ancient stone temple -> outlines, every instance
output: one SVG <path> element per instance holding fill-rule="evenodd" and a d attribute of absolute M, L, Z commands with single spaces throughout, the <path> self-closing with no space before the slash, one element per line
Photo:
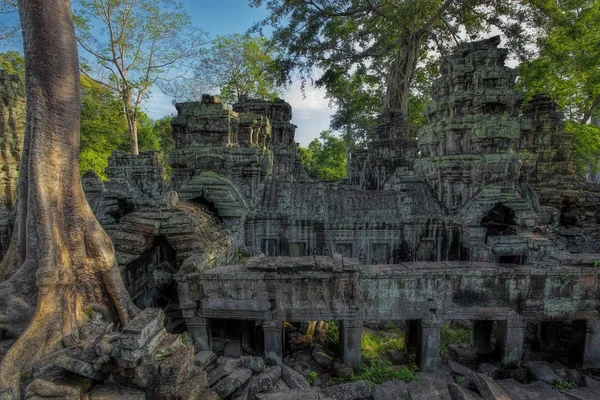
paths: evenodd
<path fill-rule="evenodd" d="M 522 359 L 527 326 L 533 324 L 548 347 L 563 326 L 568 326 L 569 358 L 583 368 L 600 368 L 600 269 L 600 186 L 578 182 L 571 172 L 571 137 L 564 132 L 563 118 L 554 102 L 540 95 L 523 107 L 521 95 L 515 91 L 516 72 L 504 65 L 508 51 L 499 47 L 499 37 L 459 46 L 443 63 L 427 113 L 429 122 L 414 139 L 407 136 L 402 117 L 391 114 L 382 116 L 367 150 L 353 155 L 346 181 L 322 182 L 309 177 L 299 160 L 291 107 L 287 102 L 244 99 L 231 107 L 215 96 L 204 96 L 201 102 L 177 104 L 172 126 L 176 147 L 170 159 L 172 179 L 166 183 L 159 153 L 149 152 L 136 157 L 116 151 L 109 162 L 107 183 L 88 172 L 82 181 L 91 206 L 112 239 L 126 285 L 139 308 L 159 307 L 165 311 L 168 333 L 188 331 L 197 350 L 207 357 L 208 351 L 232 355 L 260 351 L 268 364 L 280 365 L 285 356 L 284 324 L 334 320 L 340 323 L 341 360 L 352 366 L 361 361 L 361 334 L 364 321 L 404 321 L 406 347 L 413 350 L 421 371 L 436 371 L 440 362 L 440 330 L 446 320 L 472 321 L 473 349 L 503 364 L 518 364 Z M 225 339 L 225 332 L 237 332 L 236 340 Z"/>

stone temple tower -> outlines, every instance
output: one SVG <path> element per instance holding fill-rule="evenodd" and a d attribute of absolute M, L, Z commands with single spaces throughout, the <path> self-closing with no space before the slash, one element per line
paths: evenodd
<path fill-rule="evenodd" d="M 523 98 L 513 90 L 516 72 L 504 65 L 508 53 L 508 49 L 498 48 L 500 36 L 489 39 L 461 45 L 441 66 L 441 77 L 434 85 L 433 98 L 428 108 L 428 116 L 430 123 L 421 130 L 418 137 L 419 157 L 414 167 L 432 186 L 438 195 L 439 200 L 452 212 L 456 212 L 479 191 L 486 186 L 494 185 L 498 191 L 513 191 L 519 179 L 521 162 L 519 153 L 521 132 L 520 106 Z"/>

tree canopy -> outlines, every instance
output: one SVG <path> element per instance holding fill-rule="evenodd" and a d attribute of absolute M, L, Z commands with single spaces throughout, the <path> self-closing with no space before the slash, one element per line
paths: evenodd
<path fill-rule="evenodd" d="M 194 72 L 192 78 L 182 80 L 173 85 L 166 85 L 166 91 L 181 101 L 199 101 L 204 93 L 216 93 L 227 102 L 233 103 L 243 97 L 250 97 L 264 99 L 274 99 L 278 94 L 278 85 L 277 78 L 278 74 L 277 65 L 274 61 L 276 53 L 273 44 L 267 39 L 248 35 L 235 34 L 231 35 L 218 36 L 210 42 L 210 46 L 199 53 L 194 63 Z"/>
<path fill-rule="evenodd" d="M 525 60 L 519 67 L 521 83 L 528 99 L 539 93 L 544 93 L 556 100 L 567 118 L 566 130 L 574 135 L 574 144 L 577 166 L 580 173 L 585 173 L 590 167 L 594 172 L 599 170 L 600 140 L 600 123 L 592 124 L 594 117 L 600 117 L 600 34 L 600 3 L 595 1 L 576 0 L 565 2 L 559 2 L 544 0 L 531 1 L 536 5 L 532 10 L 532 18 L 540 29 L 540 34 L 536 44 L 539 50 L 536 57 Z"/>
<path fill-rule="evenodd" d="M 193 55 L 199 42 L 199 37 L 193 30 L 189 16 L 181 4 L 173 0 L 78 0 L 74 12 L 78 41 L 83 50 L 92 57 L 92 61 L 86 60 L 83 71 L 118 95 L 122 102 L 127 122 L 132 154 L 138 154 L 137 124 L 142 101 L 147 98 L 153 86 L 163 80 L 175 79 L 184 67 L 184 61 Z"/>
<path fill-rule="evenodd" d="M 300 158 L 307 171 L 311 176 L 320 180 L 331 181 L 340 180 L 346 178 L 346 169 L 347 163 L 346 144 L 343 140 L 326 130 L 320 133 L 319 137 L 310 142 L 308 148 L 300 148 Z"/>

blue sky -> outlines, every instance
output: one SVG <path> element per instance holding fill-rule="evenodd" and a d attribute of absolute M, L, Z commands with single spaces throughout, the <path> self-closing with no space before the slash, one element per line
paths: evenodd
<path fill-rule="evenodd" d="M 256 22 L 261 20 L 267 16 L 267 10 L 263 7 L 259 9 L 250 7 L 247 0 L 184 0 L 183 3 L 195 26 L 206 32 L 211 36 L 239 33 L 245 33 Z M 296 141 L 305 146 L 323 130 L 328 129 L 330 117 L 334 111 L 328 107 L 328 100 L 324 98 L 324 91 L 308 87 L 303 94 L 298 82 L 282 93 L 281 97 L 290 103 L 293 108 L 293 117 L 292 122 L 298 126 L 296 133 Z M 175 113 L 171 98 L 155 90 L 152 97 L 145 106 L 152 117 L 156 118 Z M 265 28 L 264 33 L 266 35 L 271 32 Z"/>
<path fill-rule="evenodd" d="M 268 14 L 264 7 L 259 9 L 250 7 L 247 0 L 182 0 L 183 3 L 195 26 L 209 34 L 210 37 L 238 33 L 246 33 L 254 23 L 261 20 Z M 323 130 L 329 127 L 330 116 L 335 111 L 328 107 L 328 100 L 324 98 L 324 91 L 308 87 L 303 94 L 298 81 L 280 95 L 293 106 L 293 117 L 292 122 L 298 126 L 296 133 L 296 141 L 305 146 Z M 173 99 L 154 89 L 151 98 L 143 105 L 152 118 L 160 118 L 166 115 L 175 114 L 175 109 L 172 103 Z M 16 41 L 8 46 L 0 46 L 0 52 L 9 49 L 22 51 L 20 41 Z M 0 22 L 11 22 L 18 18 L 17 13 L 0 15 Z M 268 35 L 270 31 L 265 28 L 264 33 Z"/>

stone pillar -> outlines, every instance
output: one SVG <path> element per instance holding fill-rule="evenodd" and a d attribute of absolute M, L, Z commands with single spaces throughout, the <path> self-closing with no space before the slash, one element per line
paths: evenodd
<path fill-rule="evenodd" d="M 595 369 L 600 368 L 600 320 L 589 320 L 586 322 L 585 339 L 585 347 L 583 355 L 583 368 L 591 368 Z"/>
<path fill-rule="evenodd" d="M 418 354 L 419 367 L 422 372 L 434 372 L 439 368 L 440 354 L 440 335 L 442 323 L 439 321 L 434 322 L 430 321 L 421 321 L 420 338 L 421 345 Z"/>
<path fill-rule="evenodd" d="M 489 354 L 493 352 L 493 347 L 491 343 L 491 336 L 493 328 L 493 321 L 483 320 L 473 320 L 472 337 L 471 342 L 473 347 L 477 354 Z"/>
<path fill-rule="evenodd" d="M 340 341 L 343 359 L 343 363 L 352 367 L 357 366 L 361 361 L 361 341 L 363 324 L 363 320 L 342 320 L 341 323 Z"/>
<path fill-rule="evenodd" d="M 497 322 L 496 347 L 501 363 L 505 365 L 509 364 L 520 363 L 522 358 L 523 350 L 525 327 L 526 321 L 518 320 L 505 320 Z"/>
<path fill-rule="evenodd" d="M 283 345 L 283 323 L 280 321 L 263 321 L 264 341 L 265 360 L 268 365 L 282 365 Z"/>
<path fill-rule="evenodd" d="M 211 350 L 210 329 L 209 321 L 207 318 L 199 317 L 186 317 L 186 325 L 194 343 L 194 347 L 196 351 L 206 351 Z"/>

